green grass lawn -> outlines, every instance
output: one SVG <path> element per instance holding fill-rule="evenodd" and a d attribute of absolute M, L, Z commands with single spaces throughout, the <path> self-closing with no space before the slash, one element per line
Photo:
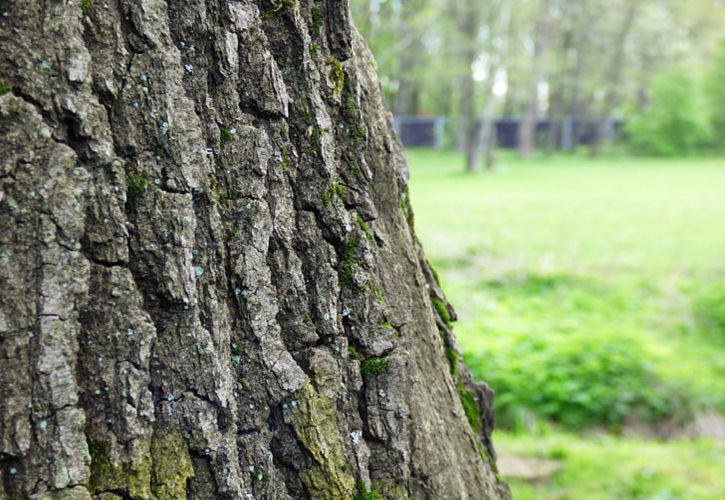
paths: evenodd
<path fill-rule="evenodd" d="M 523 498 L 575 498 L 709 498 L 725 497 L 725 481 L 703 480 L 697 489 L 688 490 L 686 480 L 692 469 L 711 470 L 712 455 L 722 464 L 723 452 L 721 445 L 680 441 L 655 444 L 618 438 L 603 442 L 572 437 L 593 427 L 616 433 L 637 423 L 673 422 L 682 426 L 695 414 L 707 411 L 725 412 L 725 159 L 646 159 L 557 156 L 526 161 L 502 154 L 497 171 L 473 176 L 462 173 L 462 159 L 454 153 L 410 149 L 407 153 L 411 167 L 411 196 L 416 216 L 416 229 L 459 315 L 456 332 L 470 367 L 497 389 L 497 413 L 501 426 L 519 434 L 505 434 L 498 444 L 504 452 L 535 453 L 540 439 L 527 434 L 552 422 L 555 429 L 548 440 L 566 451 L 562 471 L 549 482 L 537 485 L 513 484 Z M 611 471 L 617 479 L 605 488 L 603 477 L 594 482 L 597 468 Z M 659 456 L 646 471 L 636 464 L 649 454 Z M 663 487 L 637 493 L 638 481 Z M 711 446 L 707 454 L 696 451 Z"/>

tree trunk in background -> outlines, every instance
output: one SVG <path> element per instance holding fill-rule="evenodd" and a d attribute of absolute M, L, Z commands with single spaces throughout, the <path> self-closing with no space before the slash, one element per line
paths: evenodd
<path fill-rule="evenodd" d="M 549 0 L 541 0 L 539 13 L 537 17 L 534 44 L 534 51 L 529 83 L 527 90 L 526 103 L 519 130 L 518 151 L 521 157 L 530 157 L 536 146 L 536 142 L 539 105 L 538 93 L 543 74 L 546 51 L 548 40 L 549 21 L 548 16 L 548 8 Z"/>
<path fill-rule="evenodd" d="M 492 90 L 488 89 L 488 97 L 481 121 L 481 125 L 478 129 L 470 151 L 468 151 L 467 162 L 467 171 L 472 172 L 480 171 L 480 162 L 482 157 L 486 156 L 486 166 L 489 171 L 493 168 L 493 156 L 490 149 L 494 143 L 494 131 L 495 133 L 494 113 L 497 99 Z"/>
<path fill-rule="evenodd" d="M 460 131 L 461 139 L 461 148 L 466 159 L 466 170 L 471 173 L 474 166 L 469 160 L 475 155 L 477 130 L 476 101 L 476 87 L 473 66 L 478 54 L 477 39 L 478 39 L 480 3 L 476 0 L 465 0 L 458 11 L 460 37 L 462 37 L 461 48 L 461 59 L 464 70 L 460 83 L 461 93 L 460 109 L 461 123 Z"/>
<path fill-rule="evenodd" d="M 601 111 L 601 117 L 598 121 L 596 127 L 594 140 L 591 145 L 590 152 L 592 156 L 598 156 L 605 141 L 608 124 L 614 110 L 619 103 L 621 90 L 622 74 L 625 63 L 626 52 L 625 54 L 626 43 L 633 24 L 638 5 L 638 1 L 632 0 L 629 5 L 624 17 L 621 27 L 614 41 L 614 51 L 607 72 L 604 102 Z"/>
<path fill-rule="evenodd" d="M 185 0 L 41 2 L 5 1 L 0 26 L 0 74 L 11 91 L 0 96 L 0 412 L 0 498 L 350 498 L 364 483 L 388 498 L 496 498 L 508 495 L 497 478 L 492 445 L 491 390 L 471 381 L 448 325 L 453 317 L 413 232 L 406 167 L 381 100 L 370 54 L 349 23 L 347 2 L 208 2 Z"/>
<path fill-rule="evenodd" d="M 395 96 L 393 112 L 397 115 L 416 116 L 419 112 L 420 86 L 417 74 L 420 63 L 419 59 L 423 49 L 420 30 L 414 21 L 416 16 L 425 4 L 425 0 L 409 0 L 401 4 L 402 11 L 401 16 L 400 31 L 401 44 L 403 48 L 399 53 L 399 61 L 398 78 L 399 86 Z"/>
<path fill-rule="evenodd" d="M 506 35 L 511 29 L 512 20 L 511 13 L 512 6 L 511 2 L 504 2 L 493 17 L 494 20 L 489 23 L 490 29 L 489 37 L 487 77 L 486 102 L 475 139 L 467 157 L 467 170 L 472 172 L 479 171 L 481 158 L 485 157 L 487 170 L 493 170 L 494 155 L 492 149 L 495 145 L 496 141 L 495 110 L 499 100 L 495 92 L 496 77 L 508 55 L 508 43 Z M 496 51 L 493 40 L 500 34 L 503 41 Z"/>

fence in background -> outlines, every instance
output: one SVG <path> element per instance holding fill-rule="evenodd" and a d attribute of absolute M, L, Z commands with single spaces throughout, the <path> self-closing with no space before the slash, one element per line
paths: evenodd
<path fill-rule="evenodd" d="M 437 148 L 454 147 L 458 144 L 459 136 L 459 120 L 443 117 L 411 116 L 394 116 L 394 129 L 404 145 L 408 147 L 433 147 Z M 557 123 L 547 119 L 539 120 L 537 127 L 537 144 L 544 148 L 552 139 L 557 147 L 563 150 L 571 150 L 579 146 L 591 144 L 595 138 L 598 121 L 568 117 Z M 499 148 L 514 149 L 518 147 L 518 137 L 521 120 L 512 118 L 500 118 L 495 121 L 496 135 L 496 141 Z M 605 143 L 611 144 L 615 139 L 621 133 L 624 121 L 619 119 L 609 119 L 605 125 Z M 556 134 L 555 138 L 550 139 L 551 132 Z M 482 126 L 480 120 L 477 126 Z"/>

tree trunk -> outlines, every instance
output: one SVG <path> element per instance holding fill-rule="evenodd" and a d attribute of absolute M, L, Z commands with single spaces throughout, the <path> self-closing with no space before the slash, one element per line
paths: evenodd
<path fill-rule="evenodd" d="M 548 40 L 549 22 L 549 0 L 541 0 L 540 9 L 537 17 L 534 42 L 534 52 L 532 62 L 532 68 L 527 90 L 526 105 L 519 129 L 518 148 L 519 155 L 526 158 L 531 156 L 536 146 L 539 105 L 538 94 L 543 72 Z"/>
<path fill-rule="evenodd" d="M 466 164 L 466 171 L 471 172 L 472 165 L 469 159 L 475 154 L 477 129 L 478 129 L 476 110 L 476 86 L 473 67 L 478 55 L 478 37 L 481 5 L 475 0 L 464 0 L 460 7 L 456 12 L 461 39 L 461 60 L 463 71 L 461 77 L 460 117 L 461 117 L 460 135 L 461 149 L 464 155 Z"/>
<path fill-rule="evenodd" d="M 398 81 L 399 85 L 395 97 L 393 112 L 399 116 L 414 116 L 419 114 L 420 87 L 418 74 L 420 63 L 420 58 L 423 50 L 420 29 L 416 22 L 416 16 L 425 5 L 425 0 L 408 0 L 401 5 L 400 34 L 402 47 L 399 54 Z"/>
<path fill-rule="evenodd" d="M 634 22 L 639 2 L 632 0 L 624 15 L 622 24 L 613 42 L 615 48 L 607 71 L 605 85 L 605 95 L 601 111 L 601 116 L 597 121 L 595 129 L 595 136 L 590 148 L 590 153 L 593 157 L 599 155 L 606 139 L 608 126 L 612 113 L 619 104 L 621 91 L 622 75 L 626 57 L 626 44 Z"/>
<path fill-rule="evenodd" d="M 492 444 L 491 390 L 470 380 L 449 327 L 453 315 L 413 232 L 406 168 L 383 106 L 370 54 L 349 23 L 347 2 L 150 0 L 12 1 L 2 4 L 0 74 L 9 91 L 0 96 L 0 473 L 0 498 L 200 498 L 349 498 L 370 488 L 386 498 L 499 498 L 508 494 L 497 478 Z"/>

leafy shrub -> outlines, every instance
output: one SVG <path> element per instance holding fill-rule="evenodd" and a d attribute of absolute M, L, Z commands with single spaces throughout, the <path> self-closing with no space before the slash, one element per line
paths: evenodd
<path fill-rule="evenodd" d="M 725 42 L 725 38 L 720 43 L 717 51 L 709 67 L 706 79 L 706 94 L 709 108 L 711 112 L 712 124 L 714 132 L 715 144 L 721 148 L 725 148 L 725 83 Z"/>
<path fill-rule="evenodd" d="M 509 427 L 516 427 L 528 414 L 575 428 L 593 425 L 617 426 L 632 415 L 647 420 L 655 420 L 674 414 L 676 401 L 672 389 L 667 387 L 647 363 L 647 354 L 641 345 L 632 338 L 614 334 L 569 333 L 549 336 L 544 340 L 520 335 L 496 350 L 464 357 L 476 376 L 486 380 L 496 391 L 496 408 L 500 423 Z"/>
<path fill-rule="evenodd" d="M 719 340 L 725 340 L 725 283 L 718 283 L 705 287 L 694 294 L 693 301 L 693 312 L 698 328 L 704 333 L 709 336 L 713 336 Z"/>
<path fill-rule="evenodd" d="M 700 147 L 706 144 L 711 135 L 708 113 L 703 91 L 696 78 L 688 70 L 680 69 L 660 75 L 653 83 L 650 106 L 647 110 L 630 118 L 627 130 L 630 145 L 635 153 L 668 156 L 693 154 Z"/>

